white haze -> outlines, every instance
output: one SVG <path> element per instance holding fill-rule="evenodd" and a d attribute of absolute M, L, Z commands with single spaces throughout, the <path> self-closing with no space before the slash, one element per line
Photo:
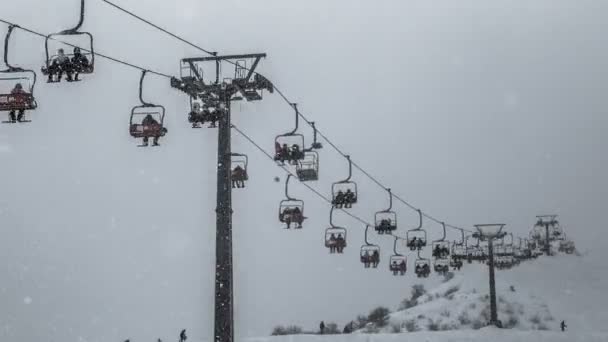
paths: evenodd
<path fill-rule="evenodd" d="M 225 53 L 268 52 L 260 69 L 357 162 L 418 207 L 446 222 L 468 227 L 476 223 L 504 221 L 515 234 L 526 235 L 537 214 L 558 213 L 567 232 L 582 249 L 600 250 L 606 241 L 603 224 L 608 188 L 605 176 L 608 172 L 606 103 L 608 2 L 596 0 L 436 1 L 261 0 L 204 2 L 191 0 L 164 1 L 116 0 L 119 4 L 207 48 Z M 145 97 L 167 106 L 169 133 L 159 149 L 139 149 L 128 134 L 128 115 L 137 100 L 138 71 L 99 58 L 95 75 L 78 84 L 38 85 L 39 105 L 30 126 L 0 126 L 0 341 L 137 341 L 172 340 L 185 327 L 193 341 L 210 341 L 213 327 L 216 131 L 190 129 L 186 119 L 188 97 L 170 88 L 166 78 L 149 77 Z M 330 209 L 302 185 L 293 185 L 292 192 L 306 201 L 307 220 L 303 231 L 284 231 L 277 221 L 277 206 L 283 195 L 283 185 L 272 180 L 283 173 L 235 132 L 233 150 L 251 155 L 248 188 L 234 193 L 235 303 L 236 332 L 239 337 L 266 336 L 274 325 L 292 323 L 314 328 L 321 319 L 342 323 L 378 304 L 393 306 L 407 294 L 415 277 L 396 280 L 384 268 L 369 273 L 357 261 L 364 226 L 340 213 L 335 220 L 349 228 L 349 246 L 343 256 L 329 256 L 322 243 Z M 179 58 L 203 54 L 160 33 L 96 0 L 89 0 L 84 28 L 94 33 L 97 51 L 169 74 L 177 74 Z M 1 17 L 45 33 L 63 30 L 77 22 L 78 0 L 2 0 Z M 262 103 L 234 104 L 234 122 L 269 151 L 275 136 L 293 126 L 292 110 L 277 96 L 267 96 Z M 43 61 L 43 40 L 18 30 L 11 42 L 13 63 L 38 69 Z M 361 202 L 353 211 L 371 221 L 373 212 L 386 207 L 386 194 L 357 171 Z M 321 156 L 321 181 L 314 186 L 328 195 L 331 182 L 345 177 L 346 163 L 327 145 Z M 416 213 L 397 203 L 401 234 L 416 224 Z M 387 258 L 393 241 L 373 236 Z M 440 236 L 439 226 L 426 221 L 432 237 Z"/>

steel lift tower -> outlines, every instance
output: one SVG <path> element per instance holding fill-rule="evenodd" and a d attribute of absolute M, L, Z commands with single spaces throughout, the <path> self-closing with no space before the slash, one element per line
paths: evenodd
<path fill-rule="evenodd" d="M 274 89 L 272 84 L 266 78 L 254 72 L 260 61 L 266 54 L 248 54 L 191 58 L 181 60 L 181 79 L 173 78 L 171 82 L 171 86 L 180 90 L 190 96 L 192 100 L 200 100 L 205 108 L 218 114 L 218 150 L 216 226 L 216 254 L 214 342 L 234 342 L 232 237 L 231 164 L 231 102 L 236 101 L 261 101 L 263 89 L 272 93 Z M 222 63 L 233 65 L 234 74 L 228 75 L 222 72 Z M 209 80 L 204 77 L 208 69 L 215 70 L 208 73 L 214 76 Z"/>

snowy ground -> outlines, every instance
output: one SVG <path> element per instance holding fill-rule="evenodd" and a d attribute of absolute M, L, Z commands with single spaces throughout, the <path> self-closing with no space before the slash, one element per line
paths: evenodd
<path fill-rule="evenodd" d="M 310 335 L 247 339 L 246 342 L 281 342 L 318 341 L 339 342 L 343 341 L 388 342 L 405 338 L 420 341 L 569 341 L 608 341 L 608 313 L 604 291 L 608 288 L 607 268 L 602 259 L 593 255 L 575 256 L 560 255 L 552 258 L 543 257 L 510 270 L 497 272 L 497 284 L 499 319 L 512 329 L 479 328 L 487 319 L 489 302 L 487 296 L 487 268 L 478 264 L 467 265 L 450 280 L 434 288 L 429 289 L 409 308 L 393 312 L 386 327 L 379 329 L 380 334 L 368 334 L 364 328 L 351 335 L 320 336 Z M 565 320 L 569 330 L 563 334 L 559 329 L 560 320 Z"/>
<path fill-rule="evenodd" d="M 550 342 L 603 342 L 608 341 L 608 333 L 585 333 L 581 334 L 572 332 L 565 333 L 557 332 L 538 331 L 532 332 L 508 330 L 501 330 L 490 328 L 485 328 L 481 330 L 467 330 L 443 332 L 420 332 L 404 334 L 361 334 L 321 336 L 315 335 L 284 336 L 280 337 L 254 338 L 246 339 L 245 342 L 400 342 L 405 341 L 428 342 L 474 342 L 478 341 L 489 342 Z"/>

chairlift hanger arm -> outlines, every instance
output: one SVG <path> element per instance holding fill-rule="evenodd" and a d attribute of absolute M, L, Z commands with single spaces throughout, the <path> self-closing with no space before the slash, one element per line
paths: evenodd
<path fill-rule="evenodd" d="M 331 206 L 329 217 L 330 224 L 331 228 L 338 228 L 345 229 L 345 228 L 334 225 L 333 220 L 333 218 L 334 206 Z"/>
<path fill-rule="evenodd" d="M 289 187 L 289 183 L 290 179 L 292 176 L 291 172 L 287 177 L 286 179 L 285 188 L 285 193 L 286 199 L 291 201 L 295 201 L 296 199 L 289 196 L 289 190 L 288 192 Z"/>
<path fill-rule="evenodd" d="M 393 202 L 393 197 L 392 192 L 390 188 L 386 188 L 387 193 L 388 191 L 389 197 L 389 205 L 388 209 L 385 210 L 385 212 L 390 212 L 392 210 Z M 350 162 L 350 157 L 349 160 Z"/>
<path fill-rule="evenodd" d="M 413 230 L 417 230 L 417 231 L 422 229 L 423 221 L 423 217 L 422 213 L 420 209 L 417 209 L 417 212 L 419 216 L 419 223 L 418 227 Z"/>
<path fill-rule="evenodd" d="M 346 158 L 349 164 L 349 170 L 348 177 L 339 183 L 346 183 L 350 182 L 350 181 L 352 177 L 352 163 L 351 159 L 349 155 L 345 155 L 344 157 Z"/>
<path fill-rule="evenodd" d="M 393 248 L 394 254 L 397 256 L 402 256 L 401 254 L 397 252 L 397 243 L 399 239 L 398 237 L 395 237 Z"/>
<path fill-rule="evenodd" d="M 13 71 L 18 68 L 13 67 L 8 61 L 9 41 L 14 28 L 19 27 L 16 25 L 10 24 L 12 25 L 9 25 L 7 33 L 5 37 L 4 46 L 4 62 L 8 69 L 8 71 Z"/>
<path fill-rule="evenodd" d="M 143 96 L 143 85 L 144 79 L 147 73 L 147 70 L 143 70 L 141 74 L 139 85 L 139 98 L 141 103 L 143 107 L 154 107 L 157 105 L 144 101 Z"/>
<path fill-rule="evenodd" d="M 284 136 L 290 136 L 295 135 L 299 127 L 299 113 L 296 102 L 291 104 L 291 105 L 295 112 L 295 128 L 290 132 L 285 134 Z M 304 148 L 304 147 L 305 146 L 301 147 Z"/>
<path fill-rule="evenodd" d="M 80 15 L 78 24 L 74 27 L 60 32 L 60 34 L 72 34 L 76 33 L 80 29 L 84 22 L 85 10 L 85 0 L 81 0 Z"/>
<path fill-rule="evenodd" d="M 365 243 L 368 247 L 369 246 L 371 245 L 368 240 L 368 231 L 370 227 L 369 223 L 368 225 L 367 223 L 365 230 L 365 236 L 364 234 Z"/>
<path fill-rule="evenodd" d="M 441 222 L 443 234 L 441 239 L 436 240 L 433 242 L 441 242 L 445 241 L 446 235 L 446 226 L 444 222 Z"/>

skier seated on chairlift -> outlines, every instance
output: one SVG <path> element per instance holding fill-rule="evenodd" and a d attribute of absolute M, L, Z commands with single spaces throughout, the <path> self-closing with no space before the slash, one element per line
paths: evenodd
<path fill-rule="evenodd" d="M 245 168 L 244 170 L 240 165 L 237 165 L 232 171 L 232 188 L 244 188 L 245 184 L 244 183 L 247 177 L 246 172 Z"/>
<path fill-rule="evenodd" d="M 400 275 L 405 275 L 406 271 L 406 264 L 405 260 L 402 260 L 399 265 L 399 269 Z"/>
<path fill-rule="evenodd" d="M 371 258 L 372 266 L 375 268 L 377 268 L 380 261 L 380 256 L 378 250 L 374 250 L 374 251 Z"/>
<path fill-rule="evenodd" d="M 335 235 L 335 234 L 332 233 L 330 236 L 329 241 L 329 245 L 330 253 L 335 253 L 337 248 L 337 239 Z"/>
<path fill-rule="evenodd" d="M 299 145 L 295 144 L 294 143 L 291 147 L 291 148 L 289 151 L 289 159 L 291 163 L 295 165 L 297 162 L 297 160 L 301 159 L 302 155 Z"/>
<path fill-rule="evenodd" d="M 153 146 L 159 146 L 158 139 L 159 141 L 160 135 L 164 132 L 166 132 L 166 129 L 162 127 L 161 126 L 155 118 L 150 114 L 147 114 L 142 121 L 142 125 L 144 128 L 144 130 L 148 129 L 149 130 L 156 130 L 160 131 L 158 133 L 154 135 L 153 144 Z M 143 146 L 148 146 L 148 136 L 144 136 L 143 139 Z"/>
<path fill-rule="evenodd" d="M 345 194 L 344 192 L 344 207 L 348 208 L 352 208 L 352 204 L 356 202 L 356 195 L 349 189 L 348 188 Z"/>
<path fill-rule="evenodd" d="M 408 246 L 412 251 L 416 249 L 418 245 L 418 241 L 417 243 L 418 238 L 417 237 L 413 237 L 408 243 Z"/>
<path fill-rule="evenodd" d="M 346 244 L 346 242 L 342 234 L 340 233 L 339 233 L 336 239 L 336 249 L 337 253 L 342 254 L 343 252 L 343 250 Z"/>
<path fill-rule="evenodd" d="M 72 68 L 70 58 L 64 53 L 64 49 L 60 48 L 57 52 L 57 56 L 51 61 L 51 64 L 48 68 L 48 83 L 56 82 L 60 82 L 62 78 L 63 73 L 65 73 L 67 78 L 67 82 L 72 82 Z"/>
<path fill-rule="evenodd" d="M 290 155 L 289 149 L 287 144 L 280 145 L 278 142 L 275 142 L 275 155 L 274 160 L 276 161 L 280 161 L 284 165 L 285 161 L 289 160 L 289 153 Z"/>
<path fill-rule="evenodd" d="M 345 195 L 343 191 L 341 190 L 339 190 L 335 197 L 334 201 L 333 205 L 334 203 L 335 208 L 341 208 L 344 206 L 345 202 Z"/>
<path fill-rule="evenodd" d="M 299 207 L 294 207 L 296 208 L 285 208 L 282 213 L 281 216 L 282 221 L 287 224 L 287 225 L 288 230 L 291 226 L 292 221 L 293 222 L 299 224 L 295 227 L 298 228 L 302 228 L 302 225 L 304 218 L 301 211 Z"/>
<path fill-rule="evenodd" d="M 89 69 L 90 65 L 88 58 L 83 54 L 81 52 L 80 48 L 75 47 L 73 51 L 73 56 L 71 60 L 71 65 L 73 69 L 74 75 L 73 81 L 79 81 L 79 74 L 84 72 Z"/>
<path fill-rule="evenodd" d="M 393 275 L 397 275 L 399 271 L 399 266 L 397 262 L 398 261 L 393 261 L 391 264 L 391 270 L 393 271 Z"/>
<path fill-rule="evenodd" d="M 433 248 L 432 256 L 435 257 L 439 257 L 440 253 L 440 249 L 439 245 L 436 245 L 434 249 Z"/>
<path fill-rule="evenodd" d="M 372 260 L 370 259 L 372 258 L 369 253 L 370 252 L 366 250 L 361 258 L 363 263 L 364 263 L 365 268 L 369 268 L 371 264 Z"/>
<path fill-rule="evenodd" d="M 217 126 L 217 121 L 219 120 L 220 110 L 219 108 L 215 108 L 212 112 L 208 109 L 204 109 L 203 112 L 203 116 L 207 118 L 207 120 L 211 123 L 208 128 L 216 128 Z"/>
<path fill-rule="evenodd" d="M 26 110 L 22 107 L 20 108 L 16 108 L 12 107 L 9 113 L 9 118 L 11 123 L 20 122 L 24 122 L 23 118 Z M 25 106 L 24 99 L 20 97 L 28 93 L 23 89 L 22 83 L 17 83 L 13 89 L 11 90 L 11 94 L 15 96 L 17 104 Z M 16 113 L 17 109 L 19 112 L 16 117 Z"/>
<path fill-rule="evenodd" d="M 422 266 L 422 270 L 425 276 L 427 276 L 430 272 L 430 267 L 428 263 L 426 263 Z"/>
<path fill-rule="evenodd" d="M 391 229 L 392 220 L 390 219 L 382 219 L 380 223 L 380 231 L 383 232 L 389 232 Z"/>
<path fill-rule="evenodd" d="M 202 123 L 203 125 L 205 122 L 205 118 L 201 110 L 201 108 L 200 104 L 196 102 L 192 104 L 192 109 L 188 117 L 188 121 L 192 124 L 192 128 L 200 128 Z"/>

